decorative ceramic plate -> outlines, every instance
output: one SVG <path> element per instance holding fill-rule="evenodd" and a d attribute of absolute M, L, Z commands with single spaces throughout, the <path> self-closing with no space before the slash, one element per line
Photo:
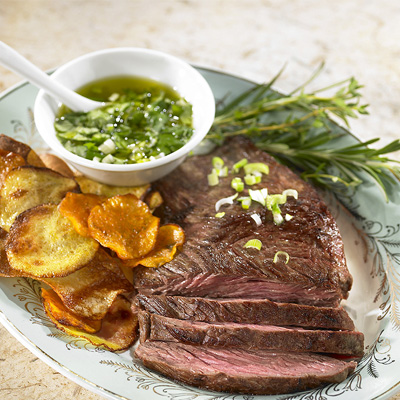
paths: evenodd
<path fill-rule="evenodd" d="M 209 392 L 177 383 L 145 368 L 133 358 L 133 348 L 118 355 L 95 347 L 83 340 L 70 337 L 55 329 L 44 313 L 40 298 L 40 284 L 32 279 L 0 278 L 0 321 L 25 346 L 50 366 L 70 379 L 90 390 L 111 399 L 160 400 L 164 398 L 176 400 L 241 400 L 278 399 L 305 400 L 386 399 L 400 388 L 400 333 L 400 184 L 396 183 L 391 189 L 390 201 L 386 202 L 382 194 L 375 184 L 367 180 L 353 192 L 339 198 L 328 194 L 327 201 L 342 233 L 349 268 L 354 278 L 354 286 L 345 306 L 357 326 L 365 335 L 365 354 L 354 373 L 344 382 L 305 392 L 290 395 L 270 396 L 235 395 Z M 27 83 L 22 83 L 0 96 L 0 131 L 28 144 L 39 153 L 47 148 L 35 130 L 32 115 L 32 109 L 37 89 Z M 236 95 L 252 86 L 251 82 L 218 72 L 199 69 L 210 84 L 217 100 Z M 340 140 L 350 143 L 357 141 L 353 136 L 334 124 L 333 129 L 337 134 L 346 134 Z"/>

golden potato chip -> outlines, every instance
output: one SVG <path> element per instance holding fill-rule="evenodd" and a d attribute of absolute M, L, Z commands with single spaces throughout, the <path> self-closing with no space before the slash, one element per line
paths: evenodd
<path fill-rule="evenodd" d="M 177 250 L 177 247 L 182 246 L 185 240 L 185 235 L 183 230 L 180 226 L 173 224 L 166 224 L 168 225 L 160 226 L 154 249 L 143 258 L 132 260 L 126 260 L 125 265 L 132 267 L 139 265 L 139 264 L 146 267 L 158 267 L 172 260 Z"/>
<path fill-rule="evenodd" d="M 26 164 L 25 161 L 21 155 L 9 151 L 3 150 L 0 149 L 0 186 L 8 173 L 13 169 L 17 167 L 22 166 Z"/>
<path fill-rule="evenodd" d="M 42 160 L 46 167 L 52 170 L 57 172 L 66 177 L 73 178 L 75 177 L 74 172 L 73 172 L 65 161 L 53 154 L 47 153 L 45 153 L 40 155 L 40 159 Z"/>
<path fill-rule="evenodd" d="M 147 203 L 149 207 L 152 212 L 157 208 L 161 206 L 163 202 L 163 199 L 161 195 L 158 191 L 155 191 L 148 194 L 145 199 L 146 205 Z"/>
<path fill-rule="evenodd" d="M 24 276 L 39 277 L 56 277 L 65 276 L 81 268 L 89 262 L 95 255 L 99 246 L 94 239 L 81 236 L 76 232 L 68 218 L 61 215 L 55 204 L 43 204 L 30 209 L 19 215 L 12 226 L 8 235 L 5 247 L 8 260 L 12 268 L 21 272 Z"/>
<path fill-rule="evenodd" d="M 133 194 L 140 199 L 144 197 L 148 190 L 151 185 L 147 184 L 142 186 L 133 187 L 113 186 L 104 184 L 90 179 L 84 176 L 77 176 L 75 178 L 79 185 L 82 193 L 89 193 L 108 197 L 112 197 L 118 195 Z"/>
<path fill-rule="evenodd" d="M 18 277 L 22 276 L 20 272 L 13 269 L 11 267 L 8 261 L 5 249 L 5 245 L 7 237 L 7 232 L 1 228 L 0 229 L 0 276 L 3 277 Z"/>
<path fill-rule="evenodd" d="M 39 167 L 45 167 L 44 163 L 43 163 L 39 157 L 29 146 L 10 137 L 0 133 L 0 149 L 6 151 L 12 152 L 18 154 L 23 157 L 27 165 Z"/>
<path fill-rule="evenodd" d="M 76 231 L 82 236 L 91 237 L 88 226 L 88 218 L 92 209 L 106 200 L 106 197 L 93 194 L 83 194 L 68 192 L 59 205 L 59 209 L 60 213 L 69 219 L 73 225 Z"/>
<path fill-rule="evenodd" d="M 0 226 L 7 231 L 11 228 L 10 227 L 17 216 L 24 211 L 41 204 L 50 203 L 58 204 L 67 192 L 79 190 L 77 184 L 73 179 L 65 177 L 49 169 L 27 166 L 23 166 L 11 170 L 7 175 L 0 190 Z"/>
<path fill-rule="evenodd" d="M 85 266 L 69 275 L 64 277 L 54 278 L 42 278 L 43 281 L 56 291 L 64 304 L 70 311 L 77 315 L 94 320 L 102 319 L 119 293 L 128 292 L 133 291 L 133 286 L 125 277 L 120 267 L 121 262 L 118 258 L 109 256 L 104 249 L 100 248 L 93 259 Z"/>
<path fill-rule="evenodd" d="M 97 320 L 93 321 L 89 319 L 78 316 L 73 313 L 64 305 L 59 297 L 54 290 L 47 290 L 42 287 L 41 292 L 44 307 L 46 314 L 53 317 L 59 323 L 66 326 L 74 327 L 89 333 L 94 333 L 100 330 L 101 326 L 101 321 Z"/>
<path fill-rule="evenodd" d="M 138 318 L 137 311 L 133 311 L 131 304 L 132 303 L 122 296 L 118 296 L 110 308 L 104 319 L 102 321 L 102 326 L 100 331 L 96 334 L 99 338 L 104 340 L 108 343 L 113 343 L 114 351 L 129 348 L 138 339 Z"/>
<path fill-rule="evenodd" d="M 100 205 L 93 208 L 89 216 L 88 223 L 90 233 L 100 244 L 111 249 L 116 252 L 121 259 L 130 259 L 142 257 L 151 251 L 155 245 L 159 224 L 159 218 L 153 216 L 147 205 L 132 194 L 111 197 Z"/>
<path fill-rule="evenodd" d="M 85 339 L 95 346 L 104 348 L 111 351 L 119 351 L 127 349 L 137 340 L 138 334 L 138 315 L 131 310 L 130 302 L 121 296 L 118 296 L 103 320 L 101 321 L 102 325 L 101 330 L 94 334 L 86 332 L 76 327 L 61 324 L 51 313 L 51 310 L 46 309 L 46 313 L 58 329 L 72 336 Z"/>

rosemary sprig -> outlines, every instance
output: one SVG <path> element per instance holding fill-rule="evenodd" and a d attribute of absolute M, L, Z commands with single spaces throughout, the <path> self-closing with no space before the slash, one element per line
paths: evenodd
<path fill-rule="evenodd" d="M 363 173 L 369 175 L 382 189 L 387 198 L 388 186 L 396 180 L 400 180 L 400 168 L 395 165 L 397 161 L 386 156 L 390 153 L 400 150 L 400 140 L 396 140 L 381 148 L 376 149 L 368 147 L 380 139 L 374 139 L 349 145 L 340 144 L 341 135 L 333 129 L 335 119 L 343 122 L 349 127 L 349 119 L 368 113 L 366 104 L 362 104 L 360 91 L 361 87 L 354 77 L 314 91 L 306 92 L 306 86 L 317 77 L 323 68 L 322 64 L 306 82 L 287 95 L 272 90 L 272 86 L 282 73 L 283 69 L 268 83 L 255 86 L 241 94 L 225 105 L 219 105 L 214 123 L 208 138 L 219 144 L 229 137 L 240 135 L 248 136 L 260 148 L 272 154 L 282 162 L 302 171 L 303 178 L 336 191 L 346 186 L 356 186 L 363 182 Z M 335 89 L 333 95 L 326 94 Z"/>

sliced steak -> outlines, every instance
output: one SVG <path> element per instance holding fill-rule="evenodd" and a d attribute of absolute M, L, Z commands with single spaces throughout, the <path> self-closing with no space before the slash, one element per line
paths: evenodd
<path fill-rule="evenodd" d="M 141 311 L 139 315 L 139 322 L 142 342 L 147 340 L 154 341 L 174 342 L 215 347 L 232 347 L 246 349 L 265 349 L 295 352 L 312 352 L 338 354 L 354 357 L 362 357 L 364 346 L 364 337 L 362 333 L 354 331 L 311 330 L 295 327 L 287 327 L 268 325 L 243 324 L 226 322 L 222 323 L 209 323 L 175 319 L 161 316 Z"/>
<path fill-rule="evenodd" d="M 194 346 L 178 343 L 156 342 L 144 342 L 137 347 L 135 354 L 142 361 L 145 366 L 155 370 L 173 379 L 191 385 L 211 390 L 235 393 L 254 394 L 279 394 L 307 390 L 324 384 L 342 382 L 354 369 L 357 363 L 347 362 L 323 355 L 311 353 L 274 352 L 265 350 L 224 349 L 201 346 Z"/>
<path fill-rule="evenodd" d="M 151 296 L 139 295 L 136 298 L 140 308 L 149 312 L 172 318 L 205 322 L 227 322 L 289 326 L 311 327 L 325 329 L 354 330 L 354 323 L 342 307 L 334 308 L 309 306 L 290 303 L 278 303 L 267 300 L 255 299 L 214 299 L 194 297 L 155 295 Z"/>
<path fill-rule="evenodd" d="M 345 262 L 342 240 L 333 217 L 314 189 L 286 167 L 278 163 L 266 153 L 259 150 L 245 138 L 235 138 L 216 150 L 213 154 L 189 158 L 174 172 L 154 185 L 164 198 L 163 221 L 181 224 L 185 231 L 187 240 L 181 252 L 170 262 L 159 268 L 149 268 L 139 267 L 134 269 L 134 284 L 140 293 L 194 296 L 214 298 L 265 298 L 280 302 L 289 302 L 320 306 L 337 306 L 342 298 L 346 298 L 351 285 L 352 279 Z M 269 164 L 270 174 L 263 178 L 263 182 L 251 188 L 258 189 L 267 187 L 270 194 L 279 193 L 286 189 L 296 189 L 299 194 L 298 200 L 289 197 L 285 205 L 281 206 L 283 215 L 290 214 L 294 218 L 279 225 L 274 224 L 271 212 L 253 202 L 249 210 L 243 210 L 238 203 L 219 210 L 226 213 L 223 218 L 215 218 L 215 204 L 219 199 L 231 196 L 234 192 L 230 185 L 232 175 L 221 179 L 220 185 L 209 187 L 206 179 L 212 167 L 212 158 L 217 155 L 222 157 L 229 168 L 243 157 L 252 162 L 261 162 Z M 259 238 L 263 245 L 260 251 L 243 248 L 248 239 Z M 274 256 L 277 251 L 285 251 L 291 256 L 287 265 L 283 260 L 273 263 Z M 259 227 L 250 216 L 257 212 L 263 221 Z"/>

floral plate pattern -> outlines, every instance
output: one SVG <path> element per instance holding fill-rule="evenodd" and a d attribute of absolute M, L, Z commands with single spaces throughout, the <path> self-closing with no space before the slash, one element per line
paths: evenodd
<path fill-rule="evenodd" d="M 354 373 L 342 383 L 329 385 L 319 389 L 289 395 L 271 396 L 236 395 L 210 392 L 177 383 L 142 366 L 133 356 L 133 349 L 117 354 L 92 346 L 82 339 L 72 338 L 57 330 L 45 315 L 40 301 L 40 283 L 31 279 L 19 278 L 0 278 L 0 321 L 23 345 L 56 370 L 77 383 L 109 399 L 155 400 L 164 398 L 174 400 L 273 400 L 386 399 L 400 389 L 400 376 L 398 372 L 400 355 L 400 183 L 393 184 L 390 190 L 390 199 L 388 203 L 373 182 L 366 180 L 357 190 L 337 196 L 328 193 L 324 195 L 338 223 L 345 245 L 345 250 L 349 268 L 354 278 L 354 285 L 349 298 L 344 304 L 359 330 L 365 333 L 365 354 Z M 27 143 L 39 153 L 47 149 L 35 129 L 31 110 L 38 90 L 27 83 L 21 83 L 0 96 L 0 132 Z M 252 82 L 219 72 L 198 68 L 211 85 L 217 101 L 238 94 L 252 86 Z M 333 124 L 332 129 L 337 135 L 346 133 L 340 140 L 352 143 L 358 140 L 340 127 Z"/>

